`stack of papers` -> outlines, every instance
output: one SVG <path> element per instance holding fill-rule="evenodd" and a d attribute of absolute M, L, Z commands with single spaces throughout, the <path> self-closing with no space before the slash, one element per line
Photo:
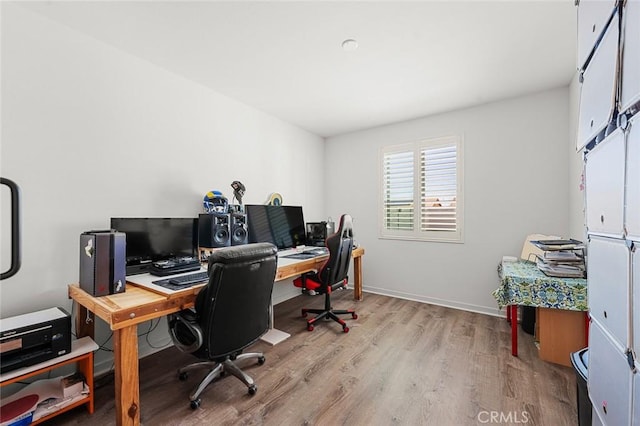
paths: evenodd
<path fill-rule="evenodd" d="M 543 251 L 541 255 L 537 255 L 537 266 L 545 275 L 553 277 L 578 278 L 585 278 L 584 246 L 582 242 L 575 240 L 560 240 L 548 240 L 532 241 L 530 242 Z"/>
<path fill-rule="evenodd" d="M 540 257 L 539 259 L 538 257 L 537 266 L 545 275 L 553 277 L 578 278 L 583 278 L 585 274 L 584 264 L 580 263 L 576 263 L 575 265 L 571 265 L 560 263 L 551 263 L 543 261 Z"/>
<path fill-rule="evenodd" d="M 556 240 L 541 240 L 531 241 L 532 244 L 544 251 L 569 250 L 580 250 L 584 249 L 584 244 L 580 241 L 572 239 L 558 239 Z"/>

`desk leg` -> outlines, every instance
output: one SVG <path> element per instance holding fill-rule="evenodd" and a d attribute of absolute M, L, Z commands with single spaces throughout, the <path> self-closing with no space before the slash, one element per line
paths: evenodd
<path fill-rule="evenodd" d="M 75 328 L 76 332 L 76 336 L 78 339 L 82 337 L 88 336 L 95 340 L 95 317 L 93 313 L 83 306 L 78 303 L 74 301 L 76 308 Z"/>
<path fill-rule="evenodd" d="M 127 425 L 140 425 L 140 417 L 139 382 L 138 357 L 138 350 L 137 327 L 135 325 L 114 331 L 114 351 L 115 373 L 115 394 L 116 416 L 116 424 L 120 426 Z"/>
<path fill-rule="evenodd" d="M 588 310 L 587 312 L 586 310 L 584 314 L 585 316 L 585 346 L 588 346 L 589 342 L 589 338 L 590 318 Z"/>
<path fill-rule="evenodd" d="M 507 308 L 510 310 L 511 326 L 512 356 L 518 356 L 517 328 L 518 321 L 517 320 L 517 305 L 511 305 Z"/>
<path fill-rule="evenodd" d="M 358 257 L 354 258 L 354 270 L 353 268 L 354 276 L 354 299 L 357 301 L 363 301 L 362 280 L 362 256 Z"/>

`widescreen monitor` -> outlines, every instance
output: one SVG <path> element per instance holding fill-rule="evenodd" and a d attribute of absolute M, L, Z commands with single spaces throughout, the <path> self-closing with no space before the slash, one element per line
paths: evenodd
<path fill-rule="evenodd" d="M 183 256 L 196 256 L 197 250 L 198 223 L 196 218 L 111 218 L 110 228 L 126 234 L 126 253 L 127 275 L 147 272 L 152 262 Z"/>
<path fill-rule="evenodd" d="M 280 250 L 292 248 L 306 244 L 306 231 L 302 207 L 298 206 L 253 205 L 252 205 L 246 205 L 244 206 L 247 217 L 249 236 L 249 243 L 264 242 L 269 242 L 273 244 Z"/>

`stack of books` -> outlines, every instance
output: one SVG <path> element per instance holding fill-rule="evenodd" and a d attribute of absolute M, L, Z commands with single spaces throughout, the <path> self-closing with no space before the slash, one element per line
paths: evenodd
<path fill-rule="evenodd" d="M 542 254 L 537 256 L 537 267 L 546 275 L 552 277 L 577 278 L 586 278 L 586 273 L 584 251 L 584 244 L 579 241 L 571 239 L 567 240 L 562 239 L 558 240 L 547 240 L 531 241 L 535 246 L 542 250 Z"/>

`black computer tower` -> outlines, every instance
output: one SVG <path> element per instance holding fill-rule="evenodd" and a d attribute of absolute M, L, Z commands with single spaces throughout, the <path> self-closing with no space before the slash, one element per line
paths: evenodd
<path fill-rule="evenodd" d="M 80 287 L 91 295 L 98 296 L 124 292 L 126 280 L 126 235 L 120 232 L 112 231 L 90 231 L 80 234 Z"/>

